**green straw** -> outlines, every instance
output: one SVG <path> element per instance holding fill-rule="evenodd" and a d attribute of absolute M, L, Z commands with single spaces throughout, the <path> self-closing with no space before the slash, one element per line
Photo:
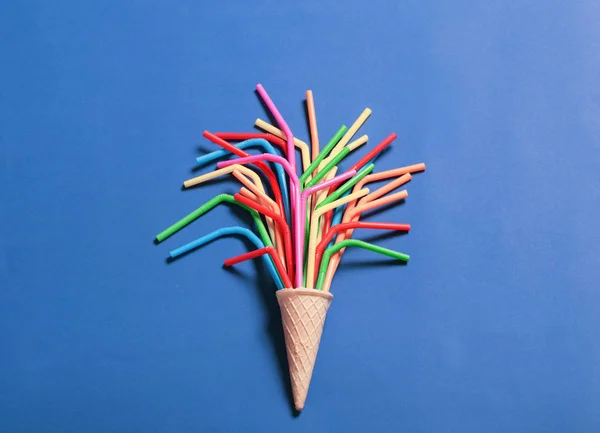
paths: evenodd
<path fill-rule="evenodd" d="M 208 212 L 222 202 L 229 202 L 249 211 L 256 225 L 262 240 L 266 246 L 273 246 L 273 245 L 266 229 L 257 211 L 235 200 L 233 196 L 229 194 L 219 194 L 195 210 L 160 233 L 156 237 L 157 241 L 161 242 L 175 233 L 196 219 Z"/>
<path fill-rule="evenodd" d="M 327 144 L 320 152 L 316 159 L 312 162 L 299 179 L 301 185 L 303 185 L 306 180 L 319 165 L 327 156 L 335 146 L 345 134 L 348 129 L 344 124 L 339 129 Z"/>
<path fill-rule="evenodd" d="M 337 190 L 316 206 L 315 210 L 334 201 L 341 197 L 345 193 L 350 189 L 357 183 L 374 170 L 375 166 L 372 162 L 370 164 L 366 166 L 358 173 L 347 181 Z"/>
<path fill-rule="evenodd" d="M 343 248 L 350 246 L 354 246 L 362 248 L 400 260 L 407 262 L 410 257 L 408 255 L 392 250 L 374 245 L 363 241 L 348 239 L 335 244 L 332 246 L 326 249 L 321 262 L 316 289 L 321 291 L 325 278 L 327 269 L 331 256 Z"/>
<path fill-rule="evenodd" d="M 305 186 L 306 189 L 315 185 L 344 158 L 350 153 L 351 149 L 348 147 L 344 147 L 336 156 L 332 158 L 330 162 L 325 165 L 322 170 L 319 171 Z"/>

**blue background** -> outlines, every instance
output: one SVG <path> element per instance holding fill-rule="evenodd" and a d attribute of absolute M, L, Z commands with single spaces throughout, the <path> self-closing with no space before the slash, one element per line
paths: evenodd
<path fill-rule="evenodd" d="M 7 1 L 0 6 L 0 427 L 1 432 L 399 432 L 592 432 L 600 430 L 600 253 L 600 56 L 600 8 L 596 1 L 350 1 L 316 0 L 289 2 L 237 0 L 228 2 L 84 1 Z M 378 164 L 378 170 L 424 161 L 429 169 L 411 181 L 407 202 L 371 219 L 413 223 L 411 235 L 381 239 L 380 244 L 411 254 L 409 266 L 396 267 L 364 251 L 349 251 L 334 281 L 333 299 L 306 408 L 298 418 L 292 412 L 279 314 L 272 287 L 260 262 L 238 265 L 235 272 L 221 269 L 222 260 L 247 249 L 238 239 L 222 240 L 167 265 L 167 251 L 223 225 L 244 224 L 230 208 L 220 207 L 157 247 L 151 243 L 155 234 L 217 193 L 237 188 L 232 180 L 183 192 L 180 183 L 194 174 L 194 158 L 215 147 L 200 137 L 203 130 L 251 131 L 255 117 L 266 117 L 253 88 L 263 83 L 298 136 L 308 138 L 302 102 L 306 88 L 314 91 L 323 142 L 343 123 L 350 124 L 367 105 L 374 110 L 364 129 L 372 139 L 361 155 L 394 130 L 400 138 Z M 372 240 L 373 232 L 361 232 L 359 237 Z"/>

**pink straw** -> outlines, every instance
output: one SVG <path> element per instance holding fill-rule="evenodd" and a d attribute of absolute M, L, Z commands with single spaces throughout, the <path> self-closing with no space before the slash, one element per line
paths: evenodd
<path fill-rule="evenodd" d="M 217 164 L 217 168 L 224 168 L 231 165 L 240 164 L 244 165 L 258 161 L 263 161 L 265 160 L 281 164 L 288 174 L 294 187 L 291 195 L 292 199 L 292 218 L 294 234 L 295 270 L 295 277 L 296 287 L 302 287 L 303 281 L 303 261 L 302 252 L 304 248 L 304 236 L 300 230 L 301 222 L 299 205 L 300 199 L 300 183 L 297 174 L 289 162 L 281 156 L 270 154 L 261 154 L 240 158 L 234 159 L 226 161 L 222 161 Z"/>
<path fill-rule="evenodd" d="M 296 158 L 294 146 L 294 138 L 290 128 L 285 121 L 275 105 L 264 88 L 261 84 L 257 84 L 256 89 L 281 128 L 284 132 L 286 136 L 287 142 L 287 158 L 289 163 L 293 169 L 294 173 L 296 173 Z"/>

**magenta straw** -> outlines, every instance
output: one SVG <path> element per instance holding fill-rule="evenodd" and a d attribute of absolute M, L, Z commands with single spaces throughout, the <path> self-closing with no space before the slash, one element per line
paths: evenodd
<path fill-rule="evenodd" d="M 256 89 L 281 128 L 285 133 L 287 141 L 287 159 L 293 170 L 297 177 L 296 166 L 296 158 L 294 144 L 294 137 L 290 129 L 277 108 L 262 85 L 257 83 Z"/>
<path fill-rule="evenodd" d="M 300 184 L 299 179 L 295 171 L 289 162 L 284 158 L 280 156 L 269 154 L 262 154 L 234 159 L 226 161 L 222 161 L 217 164 L 217 168 L 224 168 L 231 165 L 240 164 L 244 165 L 258 161 L 264 161 L 264 160 L 281 164 L 288 174 L 290 178 L 291 183 L 294 187 L 291 195 L 292 199 L 292 218 L 294 234 L 295 269 L 295 277 L 296 287 L 302 287 L 303 281 L 303 263 L 304 237 L 301 231 L 301 222 L 299 205 L 300 199 Z"/>

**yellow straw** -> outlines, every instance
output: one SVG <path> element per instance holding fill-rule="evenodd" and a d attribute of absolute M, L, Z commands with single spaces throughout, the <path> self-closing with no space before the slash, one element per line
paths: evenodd
<path fill-rule="evenodd" d="M 368 134 L 367 136 L 366 134 L 362 136 L 350 143 L 348 146 L 351 150 L 352 151 L 356 150 L 356 149 L 365 144 L 368 140 Z"/>
<path fill-rule="evenodd" d="M 311 162 L 310 157 L 310 152 L 308 144 L 298 138 L 294 137 L 294 143 L 295 147 L 299 148 L 301 152 L 301 157 L 302 161 L 303 171 L 307 169 Z M 281 130 L 274 126 L 260 119 L 256 119 L 255 124 L 257 127 L 269 133 L 285 140 L 286 138 L 285 134 Z"/>
<path fill-rule="evenodd" d="M 342 197 L 330 203 L 315 210 L 311 219 L 308 248 L 307 268 L 306 283 L 308 287 L 312 286 L 314 280 L 315 254 L 317 243 L 317 234 L 320 217 L 327 212 L 339 206 L 346 204 L 351 201 L 367 195 L 369 191 L 368 187 L 347 196 Z"/>
<path fill-rule="evenodd" d="M 365 108 L 363 111 L 352 125 L 337 144 L 332 150 L 331 155 L 335 155 L 341 151 L 350 140 L 354 136 L 358 130 L 365 122 L 372 112 L 369 108 Z"/>
<path fill-rule="evenodd" d="M 257 173 L 245 166 L 236 164 L 230 166 L 216 170 L 194 178 L 186 180 L 183 184 L 185 188 L 188 188 L 208 181 L 219 177 L 225 174 L 231 173 L 236 169 L 247 176 L 251 178 L 255 184 L 260 189 L 264 192 L 265 190 L 261 180 Z"/>

